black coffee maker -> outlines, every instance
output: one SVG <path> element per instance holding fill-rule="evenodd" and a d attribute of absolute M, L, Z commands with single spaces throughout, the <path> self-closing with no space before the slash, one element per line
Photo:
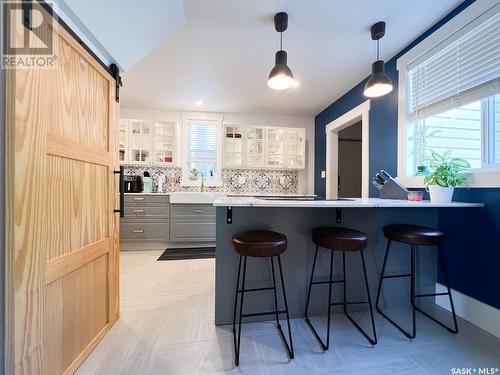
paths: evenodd
<path fill-rule="evenodd" d="M 124 176 L 124 192 L 127 193 L 141 193 L 143 190 L 143 183 L 142 176 L 134 175 L 130 175 L 128 176 Z"/>

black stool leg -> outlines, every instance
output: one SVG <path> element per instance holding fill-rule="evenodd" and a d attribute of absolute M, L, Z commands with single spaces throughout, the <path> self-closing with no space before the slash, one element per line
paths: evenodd
<path fill-rule="evenodd" d="M 415 338 L 415 307 L 414 300 L 415 272 L 414 273 L 415 263 L 414 259 L 415 257 L 415 253 L 412 245 L 411 266 L 411 270 L 410 274 L 395 275 L 385 276 L 385 270 L 392 242 L 391 240 L 388 240 L 381 273 L 377 295 L 376 302 L 376 308 L 379 314 L 381 315 L 391 323 L 407 337 L 411 339 Z M 412 309 L 413 323 L 412 321 L 413 329 L 412 335 L 402 328 L 392 319 L 381 310 L 379 305 L 381 292 L 382 288 L 382 283 L 385 278 L 399 278 L 402 277 L 411 277 L 411 287 L 412 291 L 411 293 Z"/>
<path fill-rule="evenodd" d="M 280 328 L 281 328 L 279 320 L 278 308 L 277 299 L 276 283 L 275 276 L 274 262 L 273 259 L 275 257 L 270 257 L 270 260 L 272 272 L 273 288 L 274 296 L 274 300 L 275 312 L 277 327 Z"/>
<path fill-rule="evenodd" d="M 311 291 L 313 283 L 313 280 L 316 262 L 318 251 L 319 246 L 317 244 L 316 248 L 313 263 L 312 269 L 308 291 L 306 304 L 305 311 L 305 319 L 307 323 L 309 321 L 308 314 L 308 310 L 310 299 Z"/>
<path fill-rule="evenodd" d="M 241 339 L 242 316 L 244 299 L 245 288 L 246 270 L 247 261 L 247 257 L 245 255 L 243 263 L 243 274 L 242 279 L 241 296 L 239 314 L 238 340 L 236 342 L 236 335 L 234 331 L 233 335 L 234 337 L 235 351 L 235 365 L 238 366 L 239 364 L 240 345 Z"/>
<path fill-rule="evenodd" d="M 241 266 L 241 262 L 242 258 L 240 254 L 239 259 L 239 261 L 237 277 L 237 281 L 235 291 L 235 297 L 233 317 L 233 335 L 235 340 L 235 336 L 236 328 L 235 329 L 236 322 L 236 316 L 238 297 L 238 292 L 240 280 Z M 236 346 L 236 341 L 235 344 Z"/>
<path fill-rule="evenodd" d="M 325 282 L 329 284 L 328 308 L 327 325 L 327 335 L 326 346 L 316 330 L 309 319 L 307 313 L 309 302 L 311 287 L 313 285 L 313 281 L 316 258 L 318 250 L 318 246 L 317 246 L 312 270 L 306 307 L 306 315 L 305 319 L 307 323 L 312 331 L 314 335 L 320 344 L 321 348 L 325 351 L 329 348 L 330 331 L 331 315 L 331 305 L 332 307 L 331 298 L 332 294 L 333 274 L 333 262 L 334 252 L 335 251 L 331 250 L 330 265 L 329 282 Z"/>
<path fill-rule="evenodd" d="M 416 292 L 416 246 L 411 244 L 411 297 L 410 295 L 411 300 L 412 312 L 412 333 L 410 336 L 411 340 L 416 337 L 416 296 L 415 298 Z"/>
<path fill-rule="evenodd" d="M 438 248 L 438 256 L 440 259 L 445 280 L 447 291 L 446 293 L 434 293 L 423 295 L 418 295 L 415 297 L 429 297 L 443 295 L 448 295 L 451 308 L 452 315 L 454 326 L 454 328 L 451 328 L 445 325 L 421 309 L 416 307 L 417 310 L 427 317 L 440 325 L 446 329 L 450 332 L 454 334 L 458 333 L 458 325 L 451 292 L 449 285 L 450 285 L 446 266 L 444 256 Z"/>
<path fill-rule="evenodd" d="M 382 283 L 384 278 L 386 265 L 392 242 L 390 241 L 392 240 L 388 240 L 386 247 L 386 251 L 385 251 L 383 263 L 378 288 L 376 300 L 376 307 L 377 311 L 383 315 L 379 307 L 380 295 L 381 295 Z"/>
<path fill-rule="evenodd" d="M 369 288 L 365 261 L 363 251 L 360 251 L 361 258 L 364 277 L 365 285 L 367 296 L 367 302 L 358 302 L 361 303 L 367 303 L 369 306 L 372 328 L 373 338 L 369 337 L 368 335 L 361 327 L 358 323 L 354 321 L 347 311 L 347 305 L 354 302 L 347 302 L 346 292 L 346 288 L 345 257 L 345 251 L 343 251 L 343 261 L 344 283 L 344 312 L 345 314 L 351 322 L 366 339 L 367 339 L 370 344 L 375 345 L 377 344 L 377 339 L 373 313 L 370 293 Z"/>
<path fill-rule="evenodd" d="M 284 302 L 288 329 L 289 337 L 289 346 L 286 341 L 282 330 L 280 325 L 277 325 L 288 352 L 289 358 L 292 359 L 294 358 L 294 354 L 292 336 L 290 323 L 288 306 L 287 301 L 283 274 L 280 256 L 277 256 L 278 262 L 281 282 Z M 273 274 L 274 276 L 274 271 Z"/>

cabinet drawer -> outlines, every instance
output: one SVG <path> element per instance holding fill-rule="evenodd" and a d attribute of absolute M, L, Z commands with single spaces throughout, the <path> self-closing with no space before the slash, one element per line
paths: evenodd
<path fill-rule="evenodd" d="M 168 221 L 160 223 L 121 223 L 120 228 L 120 238 L 125 239 L 158 239 L 156 238 L 169 239 L 169 225 Z"/>
<path fill-rule="evenodd" d="M 216 210 L 214 206 L 209 204 L 171 204 L 171 214 L 172 218 L 197 218 L 204 217 L 215 218 Z"/>
<path fill-rule="evenodd" d="M 132 207 L 125 205 L 125 218 L 130 219 L 138 219 L 142 218 L 155 219 L 157 218 L 160 219 L 169 218 L 169 207 L 168 203 L 163 205 L 155 206 L 143 206 L 133 205 Z"/>
<path fill-rule="evenodd" d="M 175 219 L 171 221 L 170 238 L 172 242 L 211 242 L 215 241 L 216 235 L 216 225 L 215 220 L 209 220 L 185 219 Z"/>
<path fill-rule="evenodd" d="M 136 205 L 141 206 L 149 205 L 164 204 L 169 202 L 169 195 L 165 195 L 135 194 L 129 195 L 125 194 L 125 206 L 132 206 Z"/>

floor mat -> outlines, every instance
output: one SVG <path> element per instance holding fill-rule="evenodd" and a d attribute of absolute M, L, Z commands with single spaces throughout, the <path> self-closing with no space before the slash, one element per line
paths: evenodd
<path fill-rule="evenodd" d="M 158 259 L 158 261 L 171 260 L 196 259 L 215 258 L 215 247 L 198 247 L 196 248 L 182 248 L 166 249 Z"/>

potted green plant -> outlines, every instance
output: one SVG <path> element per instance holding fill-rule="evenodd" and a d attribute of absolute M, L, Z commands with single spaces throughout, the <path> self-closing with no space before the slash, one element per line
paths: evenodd
<path fill-rule="evenodd" d="M 190 174 L 189 179 L 194 181 L 198 179 L 198 176 L 200 172 L 195 168 L 192 168 L 190 172 Z"/>
<path fill-rule="evenodd" d="M 433 151 L 432 150 L 429 162 L 429 174 L 424 177 L 424 185 L 430 194 L 431 202 L 436 203 L 447 203 L 452 201 L 454 188 L 459 186 L 466 185 L 467 187 L 467 180 L 464 174 L 460 174 L 460 172 L 470 167 L 470 164 L 465 160 L 461 158 L 451 158 L 451 151 L 448 151 L 441 155 Z"/>

